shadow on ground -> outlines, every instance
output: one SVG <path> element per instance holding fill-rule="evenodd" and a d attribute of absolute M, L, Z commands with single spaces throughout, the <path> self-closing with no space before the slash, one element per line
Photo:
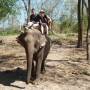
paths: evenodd
<path fill-rule="evenodd" d="M 0 71 L 0 84 L 2 84 L 6 86 L 11 86 L 11 82 L 12 83 L 16 81 L 24 81 L 25 83 L 26 77 L 26 71 L 20 68 L 18 68 L 14 70 Z"/>
<path fill-rule="evenodd" d="M 90 82 L 90 80 L 86 77 L 90 76 L 90 73 L 89 75 L 87 71 L 86 73 L 86 68 L 85 71 L 83 67 L 81 67 L 81 63 L 83 63 L 76 60 L 74 62 L 72 59 L 68 60 L 70 59 L 57 60 L 47 59 L 46 64 L 46 72 L 43 76 L 41 80 L 42 82 L 49 81 L 59 84 L 67 84 L 65 83 L 72 85 L 78 85 L 78 80 L 84 81 L 86 82 Z M 20 68 L 14 69 L 13 68 L 14 66 L 17 67 L 19 66 L 20 67 L 24 66 L 26 63 L 27 62 L 22 63 L 22 61 L 26 61 L 25 56 L 21 56 L 9 55 L 2 55 L 4 56 L 0 56 L 0 60 L 1 58 L 0 62 L 1 68 L 2 66 L 6 68 L 4 69 L 7 71 L 0 71 L 0 84 L 4 85 L 5 86 L 12 86 L 11 84 L 16 81 L 21 81 L 25 82 L 26 78 L 26 71 Z M 8 60 L 13 60 L 13 62 L 9 63 L 11 62 Z M 10 70 L 6 70 L 8 68 L 10 68 Z M 19 85 L 13 87 L 16 87 L 21 88 L 17 86 Z M 79 60 L 83 60 L 81 59 L 79 58 Z M 5 62 L 8 61 L 10 62 Z M 12 68 L 11 66 L 12 64 Z M 6 63 L 3 63 L 4 62 Z M 11 70 L 12 69 L 14 70 Z"/>

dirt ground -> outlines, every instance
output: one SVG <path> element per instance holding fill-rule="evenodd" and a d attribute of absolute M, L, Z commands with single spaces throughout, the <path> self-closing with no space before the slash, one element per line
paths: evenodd
<path fill-rule="evenodd" d="M 7 36 L 3 37 L 0 37 L 0 39 L 3 39 L 2 43 L 0 43 L 0 90 L 90 90 L 90 66 L 88 63 L 87 65 L 85 49 L 78 49 L 73 45 L 63 45 L 52 44 L 51 50 L 47 58 L 46 63 L 46 72 L 45 74 L 41 76 L 40 80 L 40 84 L 39 85 L 35 85 L 29 84 L 28 86 L 25 82 L 26 78 L 26 61 L 24 49 L 15 41 L 16 36 Z"/>

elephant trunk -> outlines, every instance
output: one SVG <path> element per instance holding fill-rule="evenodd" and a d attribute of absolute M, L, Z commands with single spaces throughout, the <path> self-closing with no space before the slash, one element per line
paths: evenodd
<path fill-rule="evenodd" d="M 30 82 L 32 69 L 32 62 L 33 58 L 34 48 L 32 44 L 33 43 L 27 43 L 27 46 L 25 50 L 26 50 L 27 63 L 27 84 Z"/>

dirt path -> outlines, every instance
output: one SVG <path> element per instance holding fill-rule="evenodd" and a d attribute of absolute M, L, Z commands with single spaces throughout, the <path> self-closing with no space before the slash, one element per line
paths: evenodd
<path fill-rule="evenodd" d="M 85 59 L 85 50 L 83 49 L 77 49 L 69 46 L 65 46 L 53 45 L 52 46 L 51 50 L 47 58 L 46 65 L 46 72 L 42 77 L 41 75 L 40 84 L 38 85 L 31 85 L 33 84 L 26 85 L 25 81 L 26 77 L 26 62 L 24 50 L 20 45 L 16 43 L 14 35 L 13 37 L 5 37 L 4 36 L 3 41 L 4 39 L 3 44 L 0 45 L 0 90 L 90 90 L 90 65 L 88 65 Z"/>

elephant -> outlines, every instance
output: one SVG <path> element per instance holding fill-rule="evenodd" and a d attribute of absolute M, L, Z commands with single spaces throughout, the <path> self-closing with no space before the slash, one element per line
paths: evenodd
<path fill-rule="evenodd" d="M 34 30 L 30 30 L 26 32 L 20 34 L 17 38 L 17 42 L 23 46 L 25 50 L 26 54 L 27 62 L 27 78 L 26 82 L 27 84 L 30 83 L 31 80 L 32 82 L 31 77 L 32 77 L 35 79 L 32 81 L 37 82 L 38 82 L 40 78 L 40 73 L 44 73 L 45 71 L 45 61 L 50 50 L 51 42 L 50 38 L 46 35 L 42 35 L 40 31 L 36 29 L 32 29 Z M 46 43 L 43 45 L 42 47 L 42 43 Z"/>

